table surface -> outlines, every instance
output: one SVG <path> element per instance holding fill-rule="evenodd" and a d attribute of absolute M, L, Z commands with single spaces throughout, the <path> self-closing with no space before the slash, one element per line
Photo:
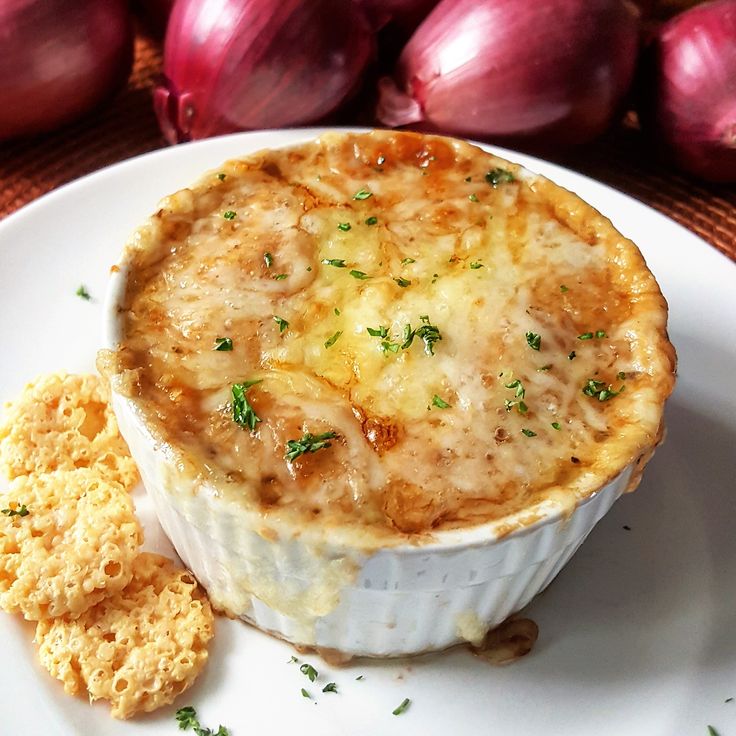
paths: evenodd
<path fill-rule="evenodd" d="M 151 89 L 161 69 L 160 45 L 140 34 L 136 39 L 134 68 L 127 86 L 110 102 L 79 121 L 50 134 L 0 144 L 0 218 L 12 213 L 28 202 L 65 183 L 102 167 L 166 145 L 158 129 L 151 103 Z M 678 171 L 660 161 L 629 117 L 602 138 L 588 146 L 561 154 L 555 158 L 556 162 L 606 183 L 665 213 L 736 261 L 736 186 L 704 183 Z"/>

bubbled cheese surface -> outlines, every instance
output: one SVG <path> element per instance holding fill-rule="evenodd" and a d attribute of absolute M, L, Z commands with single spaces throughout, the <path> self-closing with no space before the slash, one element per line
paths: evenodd
<path fill-rule="evenodd" d="M 547 497 L 583 498 L 649 451 L 659 439 L 663 403 L 673 386 L 674 354 L 666 336 L 666 303 L 635 246 L 578 197 L 466 143 L 438 137 L 379 131 L 368 134 L 331 134 L 307 144 L 232 161 L 163 201 L 160 210 L 134 235 L 124 258 L 128 270 L 121 343 L 114 364 L 156 431 L 229 497 L 272 515 L 407 534 L 474 525 L 526 509 Z M 252 432 L 233 421 L 231 385 L 259 379 L 246 395 L 260 421 Z M 308 433 L 337 433 L 329 447 L 288 460 L 288 442 Z M 221 337 L 232 339 L 232 352 L 212 349 Z"/>

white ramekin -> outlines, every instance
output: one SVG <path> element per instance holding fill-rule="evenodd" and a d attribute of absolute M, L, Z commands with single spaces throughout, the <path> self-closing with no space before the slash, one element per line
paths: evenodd
<path fill-rule="evenodd" d="M 122 433 L 136 461 L 163 528 L 183 560 L 207 590 L 215 607 L 295 644 L 355 656 L 393 657 L 443 649 L 467 640 L 478 644 L 486 632 L 526 605 L 552 581 L 600 519 L 626 489 L 635 466 L 631 464 L 601 488 L 583 498 L 542 502 L 522 514 L 472 528 L 437 533 L 431 543 L 394 545 L 372 550 L 347 534 L 321 535 L 318 529 L 301 529 L 270 519 L 229 499 L 209 482 L 197 478 L 176 449 L 165 442 L 146 421 L 138 399 L 119 394 L 112 375 L 112 402 Z M 121 336 L 121 312 L 128 269 L 125 254 L 112 275 L 105 309 L 104 348 L 115 349 Z"/>

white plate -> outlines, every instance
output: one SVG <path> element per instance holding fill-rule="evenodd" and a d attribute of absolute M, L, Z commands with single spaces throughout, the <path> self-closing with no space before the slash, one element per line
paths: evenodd
<path fill-rule="evenodd" d="M 321 736 L 464 735 L 664 736 L 705 733 L 710 723 L 724 736 L 736 733 L 736 702 L 723 702 L 736 693 L 736 266 L 694 235 L 633 199 L 580 175 L 531 157 L 498 151 L 583 196 L 639 245 L 671 305 L 670 335 L 679 352 L 679 383 L 667 409 L 669 436 L 649 466 L 638 492 L 617 502 L 552 586 L 529 607 L 529 614 L 540 626 L 540 639 L 532 655 L 504 669 L 487 666 L 463 650 L 393 663 L 358 663 L 342 669 L 329 668 L 316 657 L 306 657 L 320 672 L 319 684 L 336 681 L 340 694 L 324 694 L 288 661 L 293 651 L 286 645 L 238 622 L 219 620 L 209 665 L 197 684 L 169 708 L 128 723 L 110 720 L 106 705 L 67 697 L 37 663 L 30 625 L 4 614 L 0 618 L 0 704 L 0 733 L 11 735 L 93 734 L 97 736 L 177 734 L 174 710 L 192 703 L 206 725 L 228 725 L 231 735 L 297 733 Z M 99 340 L 102 303 L 108 272 L 129 232 L 154 210 L 157 200 L 233 156 L 314 137 L 319 131 L 303 130 L 240 134 L 159 151 L 119 164 L 73 183 L 29 205 L 0 224 L 0 400 L 9 399 L 35 374 L 57 370 L 92 371 Z M 150 548 L 169 550 L 142 492 L 136 496 Z M 413 701 L 408 711 L 396 718 L 391 711 L 407 696 Z M 74 294 L 83 282 L 94 298 L 87 303 Z M 303 686 L 316 697 L 310 702 L 299 693 Z"/>

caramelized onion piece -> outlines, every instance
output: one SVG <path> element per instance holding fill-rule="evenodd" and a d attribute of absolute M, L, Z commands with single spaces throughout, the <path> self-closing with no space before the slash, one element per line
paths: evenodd
<path fill-rule="evenodd" d="M 470 650 L 477 656 L 489 663 L 496 666 L 509 664 L 530 653 L 537 640 L 539 631 L 537 624 L 529 618 L 508 619 L 497 627 L 489 631 L 483 641 L 478 647 L 470 646 Z"/>

